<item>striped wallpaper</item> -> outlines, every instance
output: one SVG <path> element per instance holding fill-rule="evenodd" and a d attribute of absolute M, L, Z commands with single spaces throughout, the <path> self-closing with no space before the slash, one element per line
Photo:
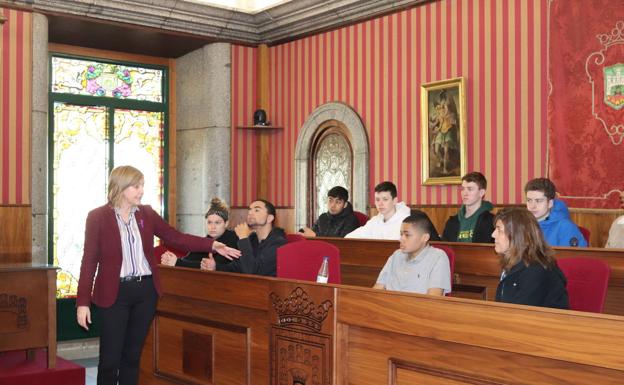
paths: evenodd
<path fill-rule="evenodd" d="M 278 206 L 292 206 L 294 202 L 294 152 L 298 133 L 306 118 L 318 106 L 329 101 L 341 101 L 351 105 L 361 117 L 368 132 L 370 143 L 370 189 L 383 180 L 394 180 L 399 190 L 399 198 L 410 204 L 451 204 L 460 202 L 457 186 L 421 186 L 420 105 L 420 84 L 460 76 L 466 77 L 468 121 L 468 169 L 483 171 L 489 182 L 487 198 L 498 204 L 523 202 L 523 184 L 531 178 L 544 175 L 546 166 L 547 36 L 548 0 L 442 0 L 337 30 L 315 35 L 270 48 L 271 71 L 269 119 L 284 130 L 271 133 L 271 168 L 269 198 Z M 256 49 L 234 46 L 232 50 L 232 120 L 234 128 L 242 122 L 251 123 L 254 101 Z M 246 205 L 255 190 L 254 133 L 233 128 L 232 179 L 232 206 Z"/>
<path fill-rule="evenodd" d="M 0 106 L 0 205 L 23 205 L 30 204 L 30 155 L 32 58 L 32 13 L 22 11 L 0 8 L 0 14 L 8 20 L 0 28 Z"/>
<path fill-rule="evenodd" d="M 231 81 L 232 93 L 232 114 L 231 118 L 232 130 L 231 184 L 232 188 L 231 206 L 246 206 L 255 198 L 256 188 L 256 175 L 257 137 L 255 131 L 246 129 L 239 129 L 240 126 L 250 126 L 253 122 L 253 114 L 257 107 L 256 99 L 257 79 L 256 73 L 257 49 L 253 48 L 232 45 L 232 77 Z"/>

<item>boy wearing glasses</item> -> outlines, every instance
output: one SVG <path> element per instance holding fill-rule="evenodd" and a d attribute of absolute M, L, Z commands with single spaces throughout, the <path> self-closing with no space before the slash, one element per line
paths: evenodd
<path fill-rule="evenodd" d="M 556 188 L 553 182 L 547 178 L 536 178 L 528 182 L 525 187 L 526 201 L 527 208 L 537 219 L 546 241 L 550 246 L 587 247 L 587 242 L 580 231 L 577 225 L 573 223 L 570 218 L 568 209 L 565 203 L 555 198 L 556 194 Z"/>

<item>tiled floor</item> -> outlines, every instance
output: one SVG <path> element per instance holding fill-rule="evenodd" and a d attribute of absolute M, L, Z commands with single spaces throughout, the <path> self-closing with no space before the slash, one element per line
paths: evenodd
<path fill-rule="evenodd" d="M 86 368 L 86 374 L 85 385 L 96 385 L 97 379 L 97 369 L 98 359 L 96 356 L 95 358 L 81 359 L 71 361 Z"/>

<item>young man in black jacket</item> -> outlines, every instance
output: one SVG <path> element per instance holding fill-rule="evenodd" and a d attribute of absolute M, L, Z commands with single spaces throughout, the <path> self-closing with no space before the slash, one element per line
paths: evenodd
<path fill-rule="evenodd" d="M 328 198 L 328 211 L 320 215 L 318 219 L 311 229 L 306 227 L 301 231 L 305 237 L 310 237 L 320 236 L 325 237 L 343 237 L 360 226 L 358 220 L 353 211 L 352 205 L 348 201 L 348 191 L 344 188 L 340 186 L 335 186 L 329 190 L 327 194 Z"/>
<path fill-rule="evenodd" d="M 462 177 L 461 194 L 463 203 L 457 215 L 451 216 L 447 221 L 443 233 L 442 240 L 449 242 L 493 243 L 494 241 L 491 235 L 494 228 L 493 221 L 494 215 L 490 212 L 493 208 L 492 203 L 483 199 L 487 188 L 487 181 L 483 174 L 479 172 L 471 172 Z"/>
<path fill-rule="evenodd" d="M 251 203 L 248 210 L 247 222 L 239 224 L 235 228 L 236 235 L 239 237 L 238 248 L 242 253 L 239 259 L 235 260 L 228 264 L 216 264 L 213 258 L 205 258 L 201 263 L 202 269 L 271 276 L 276 276 L 276 258 L 277 248 L 287 243 L 283 229 L 272 226 L 276 216 L 276 210 L 273 204 L 265 200 L 261 199 Z"/>

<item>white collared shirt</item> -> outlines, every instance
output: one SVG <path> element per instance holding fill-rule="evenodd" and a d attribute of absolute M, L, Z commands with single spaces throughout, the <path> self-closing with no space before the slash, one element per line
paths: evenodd
<path fill-rule="evenodd" d="M 120 272 L 120 277 L 133 276 L 140 276 L 152 274 L 150 266 L 144 253 L 140 231 L 135 216 L 135 212 L 139 210 L 138 207 L 133 207 L 130 212 L 128 222 L 124 222 L 118 209 L 115 207 L 115 214 L 120 233 L 122 252 L 122 266 Z"/>

